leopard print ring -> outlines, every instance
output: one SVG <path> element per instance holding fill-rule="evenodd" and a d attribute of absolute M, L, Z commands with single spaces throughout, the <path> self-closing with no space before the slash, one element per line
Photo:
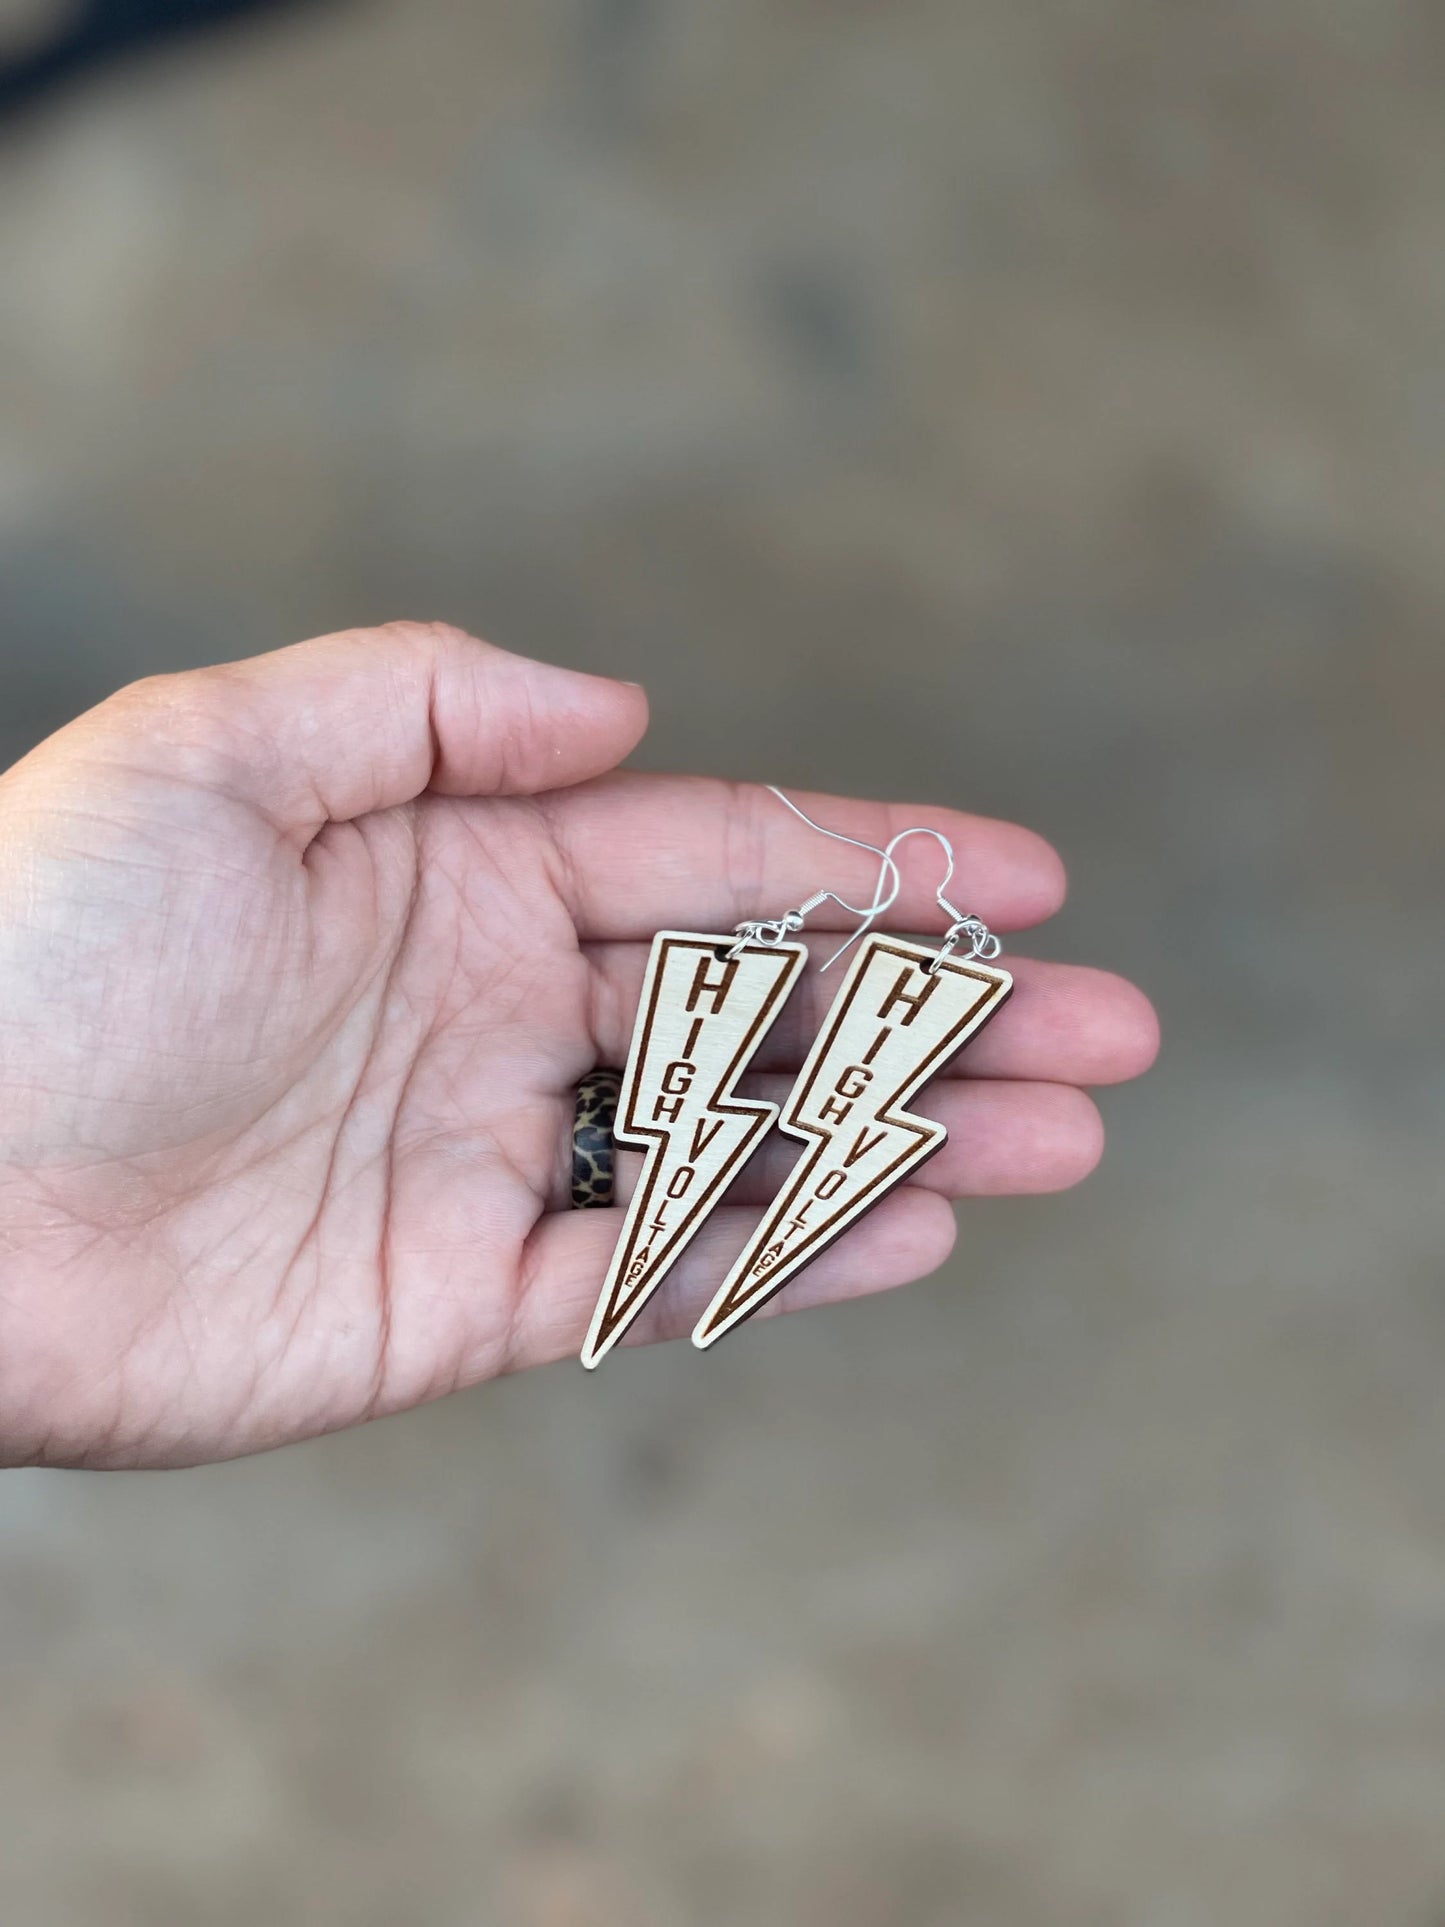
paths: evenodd
<path fill-rule="evenodd" d="M 605 1208 L 613 1203 L 615 1180 L 614 1126 L 622 1074 L 612 1069 L 597 1069 L 581 1080 L 577 1088 L 572 1144 L 571 1183 L 571 1205 L 576 1209 Z"/>

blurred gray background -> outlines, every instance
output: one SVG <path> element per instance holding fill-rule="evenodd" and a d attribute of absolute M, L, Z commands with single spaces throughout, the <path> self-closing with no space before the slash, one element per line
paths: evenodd
<path fill-rule="evenodd" d="M 194 1474 L 0 1476 L 0 1920 L 15 1927 L 1429 1927 L 1445 1924 L 1445 1076 L 1440 1017 L 1445 442 L 1445 16 L 1422 0 L 1169 0 L 529 0 L 415 0 L 280 13 L 79 83 L 0 129 L 0 749 L 5 759 L 124 679 L 399 614 L 448 617 L 521 650 L 647 681 L 657 721 L 640 761 L 969 805 L 1036 824 L 1070 861 L 1071 907 L 1032 947 L 1136 975 L 1161 1003 L 1168 1043 L 1151 1080 L 1105 1099 L 1112 1149 L 1099 1175 L 1066 1198 L 969 1205 L 948 1271 L 907 1293 L 751 1329 L 703 1361 L 687 1348 L 618 1357 L 594 1380 L 567 1365 L 337 1439 Z M 12 36 L 45 8 L 4 0 Z"/>

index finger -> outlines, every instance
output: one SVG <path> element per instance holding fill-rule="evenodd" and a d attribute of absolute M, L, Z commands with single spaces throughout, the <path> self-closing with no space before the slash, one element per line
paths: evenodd
<path fill-rule="evenodd" d="M 621 772 L 538 798 L 560 859 L 558 881 L 584 940 L 639 939 L 666 927 L 726 931 L 745 918 L 774 919 L 824 888 L 865 905 L 877 894 L 879 859 L 809 828 L 762 785 L 729 783 L 720 779 Z M 939 831 L 953 846 L 956 868 L 947 893 L 953 903 L 1001 931 L 1030 927 L 1056 913 L 1065 898 L 1065 872 L 1058 854 L 1040 835 L 1011 823 L 932 806 L 875 802 L 789 790 L 794 802 L 827 828 L 881 847 L 901 831 L 915 825 Z M 934 896 L 947 868 L 944 853 L 930 838 L 900 850 L 901 888 L 888 914 L 889 926 L 929 933 L 949 922 Z M 808 916 L 813 929 L 851 930 L 858 919 L 830 901 Z"/>

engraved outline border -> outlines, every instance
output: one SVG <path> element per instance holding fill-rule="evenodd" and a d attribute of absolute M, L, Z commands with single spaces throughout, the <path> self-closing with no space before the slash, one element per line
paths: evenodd
<path fill-rule="evenodd" d="M 598 1363 L 641 1311 L 696 1234 L 695 1219 L 709 1214 L 755 1147 L 759 1137 L 776 1123 L 782 1106 L 768 1100 L 733 1097 L 719 1101 L 716 1093 L 742 1073 L 783 1007 L 809 954 L 805 945 L 793 943 L 770 945 L 744 944 L 743 952 L 784 959 L 784 964 L 707 1102 L 708 1110 L 753 1118 L 762 1129 L 754 1129 L 675 1227 L 666 1255 L 620 1307 L 617 1301 L 623 1272 L 636 1245 L 639 1229 L 651 1207 L 662 1160 L 649 1157 L 609 1263 L 583 1348 L 583 1362 Z M 621 1091 L 614 1137 L 627 1146 L 651 1153 L 653 1146 L 665 1146 L 672 1136 L 668 1129 L 637 1124 L 633 1115 L 639 1093 L 636 1086 L 650 1045 L 669 953 L 674 949 L 715 951 L 737 946 L 737 933 L 717 934 L 665 931 L 656 933 L 649 959 L 644 1011 L 635 1027 Z"/>
<path fill-rule="evenodd" d="M 910 1173 L 943 1148 L 949 1138 L 946 1126 L 928 1118 L 888 1116 L 894 1106 L 903 1105 L 1002 1008 L 1014 989 L 1012 974 L 977 963 L 941 959 L 938 970 L 980 981 L 985 991 L 904 1081 L 876 1108 L 875 1121 L 912 1130 L 916 1141 L 880 1173 L 874 1184 L 833 1219 L 825 1219 L 780 1264 L 781 1276 L 760 1280 L 751 1294 L 737 1295 L 749 1281 L 746 1273 L 721 1289 L 694 1329 L 694 1342 L 706 1346 L 755 1313 Z M 937 951 L 893 937 L 868 938 L 782 1109 L 779 1127 L 802 1140 L 807 1147 L 729 1273 L 736 1272 L 746 1256 L 773 1240 L 764 1237 L 790 1207 L 840 1134 L 798 1121 L 798 1111 L 811 1095 L 824 1061 L 852 1007 L 874 956 L 891 954 L 913 965 L 936 960 Z"/>

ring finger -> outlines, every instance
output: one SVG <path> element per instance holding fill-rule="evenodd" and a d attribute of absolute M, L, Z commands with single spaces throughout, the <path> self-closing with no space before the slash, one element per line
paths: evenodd
<path fill-rule="evenodd" d="M 1104 1132 L 1098 1109 L 1085 1093 L 1068 1085 L 996 1081 L 977 1083 L 954 1080 L 928 1088 L 910 1109 L 944 1124 L 949 1134 L 947 1144 L 913 1174 L 910 1183 L 948 1198 L 1045 1193 L 1069 1188 L 1089 1175 L 1103 1154 Z M 805 1149 L 799 1140 L 775 1131 L 750 1161 L 728 1194 L 728 1204 L 760 1206 L 772 1200 Z M 643 1164 L 642 1152 L 617 1151 L 617 1203 L 629 1201 Z M 775 1076 L 743 1079 L 742 1093 L 782 1103 L 791 1087 L 789 1079 Z"/>

